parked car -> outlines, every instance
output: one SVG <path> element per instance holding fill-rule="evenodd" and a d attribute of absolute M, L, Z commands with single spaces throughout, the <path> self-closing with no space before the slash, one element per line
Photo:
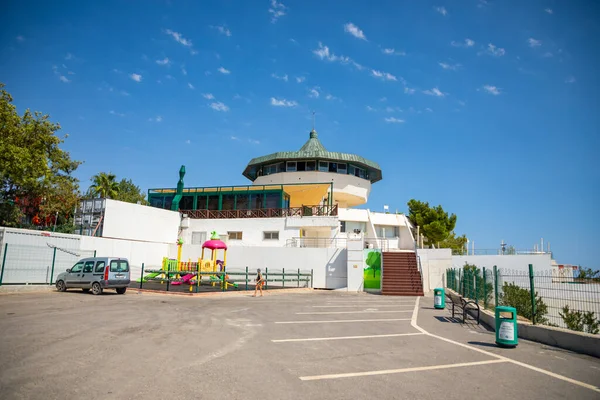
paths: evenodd
<path fill-rule="evenodd" d="M 118 294 L 124 294 L 130 282 L 130 270 L 128 260 L 124 258 L 102 257 L 95 257 L 80 259 L 73 267 L 58 275 L 56 281 L 56 287 L 58 291 L 63 292 L 68 289 L 79 288 L 87 293 L 91 288 L 93 295 L 101 295 L 104 289 L 115 289 Z"/>

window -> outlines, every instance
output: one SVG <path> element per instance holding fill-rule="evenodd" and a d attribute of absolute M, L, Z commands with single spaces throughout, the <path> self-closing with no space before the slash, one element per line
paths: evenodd
<path fill-rule="evenodd" d="M 206 232 L 202 232 L 196 231 L 197 232 L 192 232 L 192 236 L 191 243 L 193 245 L 199 245 L 203 244 L 206 240 Z"/>
<path fill-rule="evenodd" d="M 163 208 L 166 209 L 170 210 L 171 208 L 174 197 L 175 196 L 165 196 L 165 202 Z"/>
<path fill-rule="evenodd" d="M 159 208 L 163 208 L 164 202 L 164 197 L 151 197 L 150 200 L 150 206 Z"/>
<path fill-rule="evenodd" d="M 329 164 L 329 172 L 335 172 L 333 173 L 337 172 L 337 163 L 331 162 Z"/>
<path fill-rule="evenodd" d="M 263 233 L 263 240 L 279 240 L 279 231 L 266 231 L 264 232 Z"/>
<path fill-rule="evenodd" d="M 394 238 L 399 237 L 399 227 L 395 226 L 389 226 L 377 225 L 379 226 L 375 226 L 378 238 Z"/>
<path fill-rule="evenodd" d="M 236 209 L 241 210 L 248 209 L 249 201 L 249 196 L 246 194 L 242 195 L 236 195 Z"/>
<path fill-rule="evenodd" d="M 221 209 L 224 210 L 232 210 L 234 209 L 235 199 L 235 195 L 231 194 L 232 195 L 223 195 L 222 198 L 222 205 Z"/>
<path fill-rule="evenodd" d="M 355 230 L 360 230 L 360 232 L 365 233 L 366 233 L 366 223 L 364 222 L 347 221 L 345 222 L 346 226 L 346 231 L 349 232 L 354 233 Z"/>
<path fill-rule="evenodd" d="M 129 267 L 127 261 L 123 260 L 112 260 L 110 264 L 110 272 L 127 272 L 129 271 Z"/>
<path fill-rule="evenodd" d="M 345 231 L 346 233 L 346 222 L 344 221 L 340 221 L 341 225 L 340 228 L 340 232 L 344 233 Z"/>
<path fill-rule="evenodd" d="M 193 208 L 194 200 L 194 196 L 183 196 L 180 202 L 179 208 L 181 209 L 179 210 L 192 210 Z"/>
<path fill-rule="evenodd" d="M 242 240 L 242 232 L 228 232 L 228 239 L 231 240 Z"/>
<path fill-rule="evenodd" d="M 211 195 L 209 196 L 208 197 L 208 210 L 218 210 L 219 208 L 219 196 L 217 195 Z"/>
<path fill-rule="evenodd" d="M 291 161 L 287 162 L 287 171 L 289 172 L 293 172 L 297 171 L 297 163 L 294 161 Z"/>
<path fill-rule="evenodd" d="M 338 164 L 337 167 L 337 172 L 343 174 L 347 174 L 347 164 Z"/>
<path fill-rule="evenodd" d="M 93 270 L 94 265 L 94 261 L 88 261 L 84 263 L 83 272 L 86 273 L 91 273 Z"/>
<path fill-rule="evenodd" d="M 105 262 L 103 261 L 98 261 L 96 264 L 96 266 L 94 272 L 97 273 L 103 273 L 104 271 L 105 266 Z"/>
<path fill-rule="evenodd" d="M 82 271 L 84 263 L 82 262 L 76 264 L 72 267 L 70 272 L 73 273 L 80 273 Z"/>
<path fill-rule="evenodd" d="M 206 210 L 207 208 L 207 196 L 205 195 L 198 195 L 197 200 L 197 204 L 196 209 L 199 210 Z"/>
<path fill-rule="evenodd" d="M 266 208 L 269 209 L 277 209 L 281 208 L 281 195 L 278 193 L 267 193 L 266 196 Z"/>
<path fill-rule="evenodd" d="M 306 164 L 306 171 L 315 171 L 316 167 L 316 162 L 314 161 L 307 161 Z"/>
<path fill-rule="evenodd" d="M 262 194 L 252 194 L 250 197 L 251 201 L 250 202 L 250 209 L 263 209 L 263 203 L 264 195 Z"/>
<path fill-rule="evenodd" d="M 324 161 L 319 161 L 319 171 L 324 172 L 328 172 L 329 168 L 328 164 L 329 164 L 328 162 Z"/>

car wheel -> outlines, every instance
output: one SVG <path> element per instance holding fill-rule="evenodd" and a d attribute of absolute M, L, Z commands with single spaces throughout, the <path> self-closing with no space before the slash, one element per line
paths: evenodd
<path fill-rule="evenodd" d="M 127 288 L 117 288 L 116 290 L 117 294 L 125 294 Z"/>
<path fill-rule="evenodd" d="M 56 282 L 56 289 L 60 292 L 65 292 L 66 290 L 67 289 L 65 284 L 64 281 L 60 280 Z"/>
<path fill-rule="evenodd" d="M 97 282 L 95 282 L 92 286 L 92 292 L 94 295 L 98 295 L 102 294 L 103 290 L 99 283 Z"/>
<path fill-rule="evenodd" d="M 86 293 L 87 293 L 91 290 L 88 288 L 83 288 L 82 291 Z"/>

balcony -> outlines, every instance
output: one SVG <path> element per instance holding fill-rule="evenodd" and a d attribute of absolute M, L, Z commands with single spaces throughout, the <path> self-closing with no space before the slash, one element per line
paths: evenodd
<path fill-rule="evenodd" d="M 330 217 L 338 215 L 338 205 L 331 206 L 325 205 L 305 205 L 307 206 L 284 208 L 250 209 L 230 210 L 180 210 L 181 214 L 186 214 L 189 218 L 196 219 L 228 219 L 251 218 L 275 218 L 294 217 L 298 218 L 307 217 Z"/>

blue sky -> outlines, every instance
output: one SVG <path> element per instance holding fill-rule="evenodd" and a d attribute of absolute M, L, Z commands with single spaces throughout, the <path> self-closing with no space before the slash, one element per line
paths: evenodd
<path fill-rule="evenodd" d="M 21 112 L 26 108 L 46 112 L 70 135 L 64 145 L 75 159 L 86 161 L 76 172 L 85 190 L 92 175 L 105 170 L 133 180 L 143 188 L 176 186 L 179 165 L 187 165 L 186 186 L 249 184 L 241 174 L 249 159 L 276 151 L 298 149 L 307 139 L 311 124 L 311 110 L 315 110 L 318 135 L 327 150 L 356 153 L 380 163 L 384 179 L 374 185 L 368 207 L 381 211 L 386 203 L 393 210 L 406 211 L 406 201 L 414 198 L 441 205 L 458 215 L 457 233 L 466 233 L 478 249 L 497 248 L 501 240 L 520 248 L 530 248 L 542 238 L 550 243 L 558 262 L 600 268 L 594 253 L 599 234 L 600 170 L 595 153 L 600 149 L 598 103 L 598 53 L 593 41 L 600 36 L 598 4 L 587 1 L 311 1 L 168 1 L 39 2 L 13 1 L 4 6 L 4 20 L 0 38 L 0 76 Z"/>

